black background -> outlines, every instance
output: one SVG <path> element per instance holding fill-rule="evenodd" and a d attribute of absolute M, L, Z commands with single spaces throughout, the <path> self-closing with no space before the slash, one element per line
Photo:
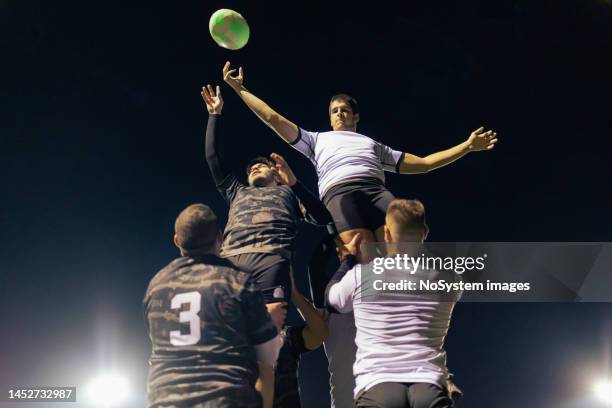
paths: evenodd
<path fill-rule="evenodd" d="M 387 175 L 387 185 L 398 197 L 419 198 L 427 207 L 431 241 L 611 241 L 610 96 L 612 92 L 612 4 L 608 1 L 498 1 L 369 3 L 152 1 L 146 2 L 42 2 L 7 0 L 0 2 L 1 51 L 0 148 L 1 212 L 0 245 L 0 385 L 83 384 L 101 370 L 120 370 L 130 379 L 134 393 L 127 406 L 143 406 L 149 346 L 144 327 L 140 301 L 150 277 L 177 254 L 171 240 L 174 217 L 189 203 L 206 202 L 225 220 L 226 208 L 217 193 L 203 159 L 203 131 L 207 116 L 198 90 L 204 83 L 221 84 L 225 100 L 222 141 L 226 155 L 241 176 L 246 162 L 257 153 L 283 153 L 301 179 L 315 191 L 317 181 L 311 164 L 267 129 L 221 81 L 221 68 L 226 59 L 245 68 L 245 85 L 288 118 L 308 130 L 328 130 L 327 104 L 333 93 L 348 92 L 361 103 L 359 131 L 397 149 L 423 155 L 455 145 L 481 125 L 497 130 L 500 141 L 494 151 L 471 154 L 446 168 L 421 176 Z M 466 394 L 462 407 L 556 407 L 595 406 L 585 400 L 592 380 L 608 372 L 610 360 L 610 304 L 458 304 L 447 340 L 449 365 Z M 208 18 L 218 8 L 232 8 L 246 16 L 251 28 L 251 39 L 244 49 L 230 52 L 215 45 L 208 33 Z M 325 360 L 320 351 L 305 358 L 301 372 L 305 406 L 320 407 L 327 402 Z M 303 266 L 318 233 L 307 226 L 300 236 L 297 255 L 300 284 L 304 285 Z"/>

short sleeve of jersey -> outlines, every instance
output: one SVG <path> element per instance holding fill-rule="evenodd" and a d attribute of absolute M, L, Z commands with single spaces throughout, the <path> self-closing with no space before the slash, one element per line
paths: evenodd
<path fill-rule="evenodd" d="M 255 289 L 252 279 L 250 277 L 245 283 L 241 298 L 242 307 L 242 311 L 247 323 L 247 336 L 251 345 L 258 345 L 266 342 L 277 336 L 278 332 L 266 309 L 263 297 L 260 291 Z"/>
<path fill-rule="evenodd" d="M 317 140 L 318 136 L 318 132 L 310 132 L 298 127 L 298 136 L 296 140 L 290 144 L 291 146 L 303 154 L 307 157 L 316 165 L 315 156 L 315 147 Z"/>
<path fill-rule="evenodd" d="M 383 167 L 384 171 L 391 172 L 399 173 L 399 167 L 403 159 L 404 153 L 393 149 L 381 143 L 377 142 L 378 146 L 378 153 L 380 160 Z"/>

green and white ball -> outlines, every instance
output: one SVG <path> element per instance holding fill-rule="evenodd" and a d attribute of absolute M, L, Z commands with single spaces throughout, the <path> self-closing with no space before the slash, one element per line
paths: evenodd
<path fill-rule="evenodd" d="M 249 39 L 250 31 L 247 23 L 243 16 L 235 11 L 228 9 L 220 9 L 211 16 L 209 23 L 209 30 L 213 40 L 220 46 L 232 50 L 236 50 L 245 46 Z"/>

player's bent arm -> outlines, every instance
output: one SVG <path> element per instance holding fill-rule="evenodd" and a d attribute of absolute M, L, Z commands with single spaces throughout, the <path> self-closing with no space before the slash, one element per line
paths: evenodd
<path fill-rule="evenodd" d="M 404 153 L 403 158 L 398 169 L 400 174 L 412 174 L 425 173 L 431 171 L 449 164 L 465 155 L 470 151 L 468 142 L 464 142 L 449 149 L 438 152 L 427 156 L 423 158 L 409 153 Z"/>
<path fill-rule="evenodd" d="M 315 350 L 322 344 L 329 334 L 328 326 L 326 321 L 316 309 L 300 292 L 293 288 L 292 293 L 292 300 L 301 316 L 306 321 L 306 326 L 302 332 L 302 339 L 303 337 L 305 347 L 309 350 Z"/>
<path fill-rule="evenodd" d="M 342 261 L 338 269 L 327 285 L 325 293 L 325 305 L 329 312 L 334 313 L 346 313 L 352 311 L 352 296 L 354 289 L 354 281 L 346 278 L 346 274 L 357 264 L 357 258 L 353 255 L 346 255 Z"/>
<path fill-rule="evenodd" d="M 234 90 L 245 103 L 264 123 L 278 134 L 282 139 L 288 143 L 292 143 L 298 138 L 298 126 L 275 111 L 267 104 L 249 91 L 243 86 L 234 88 Z"/>

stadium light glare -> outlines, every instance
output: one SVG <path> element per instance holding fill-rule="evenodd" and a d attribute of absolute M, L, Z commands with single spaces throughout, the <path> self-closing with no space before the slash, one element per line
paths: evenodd
<path fill-rule="evenodd" d="M 108 408 L 126 399 L 129 392 L 128 382 L 121 376 L 116 374 L 105 374 L 94 379 L 88 386 L 86 391 L 89 398 L 92 402 L 96 403 Z"/>
<path fill-rule="evenodd" d="M 612 407 L 612 380 L 602 380 L 597 382 L 594 386 L 594 392 L 596 396 L 600 401 L 608 404 Z"/>

